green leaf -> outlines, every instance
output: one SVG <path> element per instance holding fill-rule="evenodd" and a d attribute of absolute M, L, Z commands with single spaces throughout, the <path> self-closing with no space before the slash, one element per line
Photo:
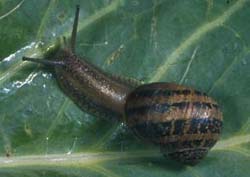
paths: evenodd
<path fill-rule="evenodd" d="M 74 177 L 87 176 L 188 176 L 203 177 L 218 176 L 233 177 L 237 176 L 246 177 L 250 174 L 250 46 L 249 0 L 192 0 L 188 1 L 178 0 L 101 0 L 84 1 L 48 0 L 39 1 L 31 0 L 0 0 L 0 7 L 0 176 L 9 177 L 31 176 L 62 177 L 70 176 Z M 222 107 L 224 116 L 224 127 L 221 139 L 202 162 L 195 166 L 185 166 L 161 156 L 159 149 L 136 138 L 122 122 L 111 122 L 90 115 L 82 111 L 68 98 L 62 93 L 50 71 L 43 67 L 26 62 L 21 61 L 22 56 L 42 57 L 51 48 L 55 47 L 59 37 L 63 36 L 70 37 L 76 3 L 81 5 L 77 44 L 77 55 L 82 56 L 87 56 L 90 62 L 108 72 L 150 82 L 163 81 L 185 84 L 208 93 L 216 99 Z"/>

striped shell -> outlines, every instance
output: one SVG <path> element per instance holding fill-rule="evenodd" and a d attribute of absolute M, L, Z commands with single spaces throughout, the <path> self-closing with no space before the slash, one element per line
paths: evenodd
<path fill-rule="evenodd" d="M 206 155 L 208 151 L 216 142 L 219 138 L 222 126 L 222 114 L 216 102 L 205 94 L 188 87 L 171 83 L 153 83 L 140 86 L 131 93 L 129 95 L 125 107 L 125 112 L 127 124 L 135 133 L 137 135 L 143 139 L 154 143 L 160 145 L 162 153 L 184 163 L 195 164 Z"/>

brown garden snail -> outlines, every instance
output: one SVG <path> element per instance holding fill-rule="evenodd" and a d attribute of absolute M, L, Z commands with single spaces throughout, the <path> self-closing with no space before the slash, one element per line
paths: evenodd
<path fill-rule="evenodd" d="M 147 141 L 152 142 L 160 146 L 164 155 L 168 155 L 173 158 L 184 163 L 191 164 L 195 164 L 206 155 L 208 151 L 216 142 L 219 138 L 222 125 L 222 114 L 216 102 L 205 94 L 188 87 L 171 83 L 153 83 L 140 85 L 136 82 L 108 75 L 94 66 L 81 59 L 74 54 L 79 14 L 79 5 L 77 7 L 71 38 L 71 44 L 69 48 L 65 41 L 65 46 L 59 50 L 57 54 L 54 56 L 55 60 L 48 60 L 23 57 L 24 60 L 40 63 L 54 67 L 57 80 L 62 90 L 82 109 L 97 115 L 114 118 L 124 118 L 126 123 L 135 133 L 139 137 Z"/>

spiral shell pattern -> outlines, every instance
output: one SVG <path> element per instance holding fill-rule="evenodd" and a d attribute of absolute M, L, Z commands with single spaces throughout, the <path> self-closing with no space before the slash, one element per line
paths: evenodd
<path fill-rule="evenodd" d="M 128 126 L 134 131 L 136 135 L 147 141 L 160 145 L 162 153 L 184 163 L 190 164 L 194 164 L 200 161 L 207 153 L 210 148 L 214 146 L 220 135 L 222 126 L 222 114 L 216 102 L 212 98 L 201 92 L 188 87 L 171 83 L 153 83 L 140 86 L 129 94 L 125 107 L 125 115 Z"/>

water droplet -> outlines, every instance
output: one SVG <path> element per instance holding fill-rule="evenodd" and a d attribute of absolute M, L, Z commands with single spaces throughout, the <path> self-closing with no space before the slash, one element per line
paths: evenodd
<path fill-rule="evenodd" d="M 43 46 L 44 44 L 44 42 L 40 41 L 35 45 L 35 47 L 36 49 Z"/>
<path fill-rule="evenodd" d="M 10 91 L 11 90 L 7 88 L 3 88 L 3 92 L 4 94 L 8 94 Z"/>
<path fill-rule="evenodd" d="M 42 76 L 47 79 L 48 79 L 53 76 L 52 75 L 51 73 L 42 73 Z"/>
<path fill-rule="evenodd" d="M 23 81 L 15 81 L 12 85 L 12 87 L 20 88 L 26 84 L 30 85 L 34 79 L 37 75 L 37 73 L 34 73 L 34 72 L 30 74 L 25 80 L 26 81 L 21 82 Z"/>

